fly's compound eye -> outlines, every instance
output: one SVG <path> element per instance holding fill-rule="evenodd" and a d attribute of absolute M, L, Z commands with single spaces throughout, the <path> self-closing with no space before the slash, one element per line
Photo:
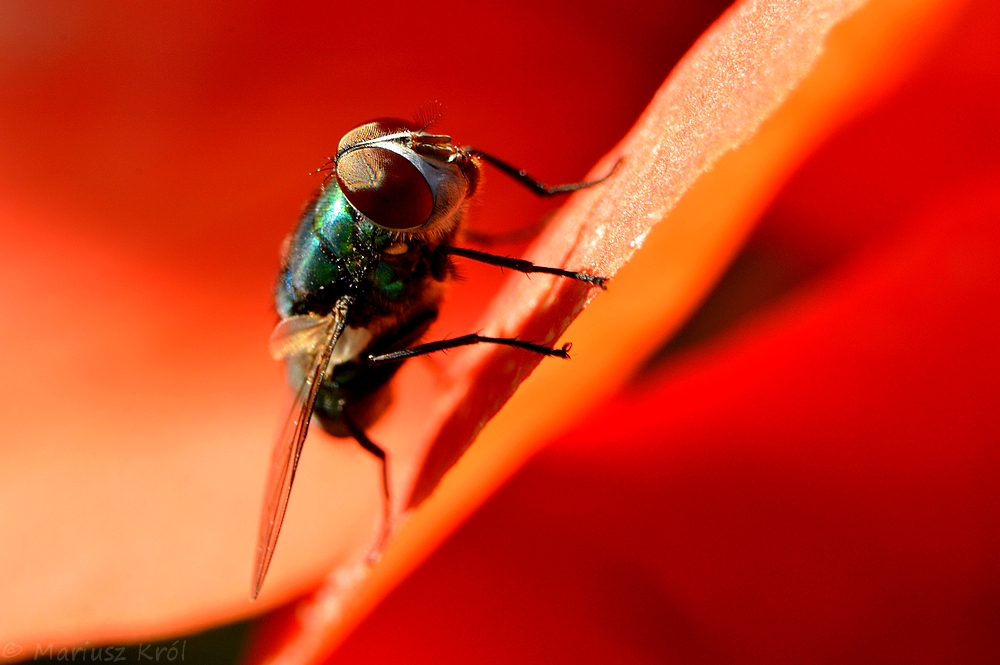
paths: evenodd
<path fill-rule="evenodd" d="M 415 229 L 428 221 L 434 208 L 434 200 L 430 185 L 418 169 L 407 159 L 393 150 L 374 145 L 351 150 L 339 156 L 336 166 L 336 177 L 342 191 L 352 205 L 375 224 L 386 229 L 397 231 Z"/>
<path fill-rule="evenodd" d="M 418 129 L 411 124 L 401 119 L 391 118 L 380 118 L 365 123 L 356 127 L 343 136 L 338 146 L 338 154 L 342 154 L 348 151 L 359 147 L 363 144 L 377 142 L 383 140 L 392 140 L 412 135 Z"/>

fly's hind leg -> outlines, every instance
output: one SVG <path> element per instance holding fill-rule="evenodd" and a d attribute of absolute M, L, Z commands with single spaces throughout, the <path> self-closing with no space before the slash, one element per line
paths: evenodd
<path fill-rule="evenodd" d="M 340 415 L 347 429 L 360 446 L 379 460 L 381 469 L 383 496 L 383 520 L 381 533 L 377 542 L 369 556 L 370 560 L 374 562 L 380 558 L 382 550 L 386 544 L 391 530 L 391 505 L 388 480 L 387 463 L 387 457 L 385 451 L 371 440 L 364 431 L 349 415 L 345 401 L 340 400 Z"/>
<path fill-rule="evenodd" d="M 474 333 L 455 338 L 420 344 L 416 346 L 385 354 L 367 356 L 365 362 L 370 365 L 379 365 L 394 362 L 399 362 L 412 357 L 424 355 L 459 347 L 484 343 L 524 349 L 548 357 L 557 357 L 569 360 L 569 351 L 572 345 L 568 343 L 559 348 L 554 348 L 513 338 L 490 337 Z"/>

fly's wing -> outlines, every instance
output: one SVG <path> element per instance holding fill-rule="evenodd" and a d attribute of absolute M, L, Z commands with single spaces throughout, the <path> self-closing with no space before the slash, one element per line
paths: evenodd
<path fill-rule="evenodd" d="M 269 352 L 274 360 L 282 360 L 290 356 L 309 353 L 319 349 L 327 334 L 327 326 L 331 317 L 312 314 L 284 317 L 274 329 L 269 339 Z"/>
<path fill-rule="evenodd" d="M 288 324 L 288 318 L 279 325 L 271 339 L 272 354 L 277 346 L 282 349 L 281 339 L 306 334 L 315 337 L 317 343 L 311 349 L 299 347 L 312 354 L 303 382 L 297 392 L 292 407 L 273 450 L 260 526 L 251 594 L 251 599 L 255 599 L 260 591 L 269 567 L 286 510 L 298 462 L 307 434 L 318 390 L 331 359 L 334 347 L 345 328 L 347 311 L 354 298 L 350 296 L 344 296 L 338 300 L 331 314 L 326 317 L 290 317 L 302 320 Z M 317 319 L 321 321 L 321 335 L 316 333 Z M 294 342 L 293 347 L 302 343 Z"/>

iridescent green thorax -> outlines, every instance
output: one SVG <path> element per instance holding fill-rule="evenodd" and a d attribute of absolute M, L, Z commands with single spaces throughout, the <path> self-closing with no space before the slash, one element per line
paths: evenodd
<path fill-rule="evenodd" d="M 283 317 L 305 313 L 328 314 L 338 298 L 352 290 L 359 296 L 357 305 L 351 312 L 351 325 L 364 326 L 373 318 L 405 316 L 415 309 L 427 309 L 427 281 L 445 281 L 450 265 L 445 257 L 434 255 L 437 243 L 413 234 L 402 235 L 376 227 L 350 205 L 335 181 L 331 181 L 308 207 L 292 237 L 285 258 L 276 293 L 277 311 Z"/>
<path fill-rule="evenodd" d="M 329 256 L 335 259 L 352 277 L 359 278 L 368 269 L 371 257 L 379 253 L 391 243 L 391 233 L 375 226 L 365 219 L 349 204 L 338 186 L 334 183 L 323 191 L 317 199 L 312 214 L 311 233 L 317 240 L 321 249 Z"/>

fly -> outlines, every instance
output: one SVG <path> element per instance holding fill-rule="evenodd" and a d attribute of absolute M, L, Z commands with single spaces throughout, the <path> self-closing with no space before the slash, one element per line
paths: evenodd
<path fill-rule="evenodd" d="M 518 168 L 477 149 L 454 144 L 449 136 L 434 134 L 400 119 L 379 119 L 358 126 L 343 137 L 331 162 L 332 177 L 321 187 L 288 240 L 276 291 L 276 308 L 281 319 L 272 334 L 269 347 L 273 358 L 286 361 L 289 383 L 297 394 L 274 449 L 260 526 L 251 598 L 258 596 L 271 561 L 287 506 L 298 462 L 312 417 L 332 436 L 353 438 L 381 463 L 384 512 L 381 546 L 388 535 L 391 520 L 386 452 L 365 434 L 389 406 L 387 384 L 405 359 L 458 347 L 483 343 L 514 347 L 545 356 L 568 358 L 569 343 L 558 349 L 517 339 L 474 334 L 428 343 L 418 343 L 436 317 L 444 290 L 454 273 L 453 256 L 526 273 L 548 273 L 605 288 L 605 277 L 553 268 L 454 245 L 467 201 L 474 195 L 486 162 L 541 196 L 552 196 L 592 186 L 604 180 L 547 186 Z"/>

